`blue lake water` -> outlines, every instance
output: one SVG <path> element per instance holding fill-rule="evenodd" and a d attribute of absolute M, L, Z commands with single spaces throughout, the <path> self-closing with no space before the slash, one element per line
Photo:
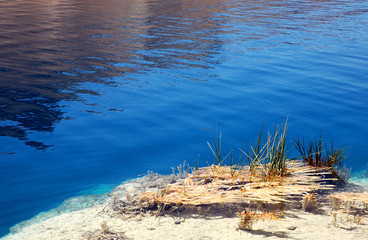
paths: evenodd
<path fill-rule="evenodd" d="M 216 134 L 216 125 L 223 134 L 224 149 L 235 148 L 253 143 L 262 124 L 268 129 L 280 125 L 288 118 L 289 141 L 298 136 L 313 138 L 321 133 L 326 142 L 333 140 L 335 145 L 347 147 L 348 156 L 346 163 L 354 173 L 367 171 L 368 152 L 368 1 L 362 0 L 281 0 L 277 1 L 243 0 L 106 0 L 0 1 L 0 236 L 6 234 L 10 227 L 39 213 L 56 207 L 65 199 L 78 195 L 107 192 L 126 179 L 134 178 L 150 170 L 164 174 L 171 173 L 171 168 L 185 161 L 193 165 L 198 155 L 200 164 L 205 165 L 213 160 L 206 142 Z"/>

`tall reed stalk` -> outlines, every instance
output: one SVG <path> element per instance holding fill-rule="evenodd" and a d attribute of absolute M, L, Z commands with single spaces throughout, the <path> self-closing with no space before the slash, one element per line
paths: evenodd
<path fill-rule="evenodd" d="M 223 158 L 222 155 L 222 133 L 216 129 L 216 138 L 213 139 L 214 146 L 214 150 L 211 145 L 207 140 L 207 144 L 211 150 L 214 156 L 215 164 L 214 162 L 215 166 L 217 164 L 221 167 L 223 163 L 230 154 L 231 154 L 232 150 Z"/>

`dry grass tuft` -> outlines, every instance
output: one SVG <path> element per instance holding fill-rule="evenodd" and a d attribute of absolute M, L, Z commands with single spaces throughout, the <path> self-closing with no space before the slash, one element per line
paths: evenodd
<path fill-rule="evenodd" d="M 107 222 L 105 221 L 101 223 L 101 229 L 93 232 L 89 232 L 85 234 L 84 238 L 88 240 L 131 240 L 125 236 L 124 233 L 120 232 L 114 232 L 107 226 Z"/>
<path fill-rule="evenodd" d="M 316 209 L 317 204 L 314 191 L 311 193 L 305 194 L 302 201 L 302 207 L 303 211 L 311 212 Z"/>
<path fill-rule="evenodd" d="M 239 221 L 237 230 L 252 230 L 253 228 L 253 224 L 260 220 L 280 220 L 279 216 L 278 214 L 274 212 L 270 212 L 258 213 L 254 211 L 247 210 L 240 212 L 239 210 L 238 215 L 240 218 L 240 223 Z"/>
<path fill-rule="evenodd" d="M 337 194 L 330 195 L 330 200 L 333 210 L 334 225 L 336 228 L 337 222 L 337 213 L 346 213 L 346 222 L 353 222 L 359 224 L 361 224 L 363 217 L 364 216 L 368 215 L 367 211 L 368 209 L 368 192 L 357 193 L 345 192 L 341 192 Z"/>
<path fill-rule="evenodd" d="M 332 204 L 334 209 L 336 210 L 340 209 L 343 204 L 345 208 L 349 208 L 353 206 L 359 207 L 362 209 L 367 209 L 368 211 L 368 192 L 357 193 L 345 192 L 341 192 L 339 193 L 330 195 L 330 200 Z"/>

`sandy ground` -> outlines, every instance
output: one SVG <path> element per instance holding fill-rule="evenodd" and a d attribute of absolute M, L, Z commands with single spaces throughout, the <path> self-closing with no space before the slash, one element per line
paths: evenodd
<path fill-rule="evenodd" d="M 368 239 L 368 214 L 363 215 L 359 222 L 351 216 L 348 221 L 346 213 L 338 212 L 335 223 L 332 209 L 328 203 L 321 204 L 314 213 L 305 212 L 300 209 L 286 210 L 280 220 L 260 220 L 254 224 L 252 230 L 237 230 L 239 219 L 236 215 L 232 217 L 216 216 L 216 209 L 212 209 L 209 215 L 194 214 L 162 216 L 158 217 L 151 213 L 133 214 L 114 214 L 110 208 L 111 201 L 103 204 L 67 213 L 67 212 L 26 226 L 16 233 L 5 236 L 2 240 L 26 240 L 89 239 L 93 240 L 112 239 L 116 240 L 125 239 L 133 239 L 154 240 L 163 239 L 168 240 L 175 239 L 192 240 L 227 239 L 342 239 Z M 145 179 L 121 185 L 116 191 L 124 195 L 135 193 L 152 188 L 158 185 L 151 179 Z M 163 182 L 171 181 L 173 179 L 167 178 Z M 144 187 L 143 182 L 148 182 Z"/>

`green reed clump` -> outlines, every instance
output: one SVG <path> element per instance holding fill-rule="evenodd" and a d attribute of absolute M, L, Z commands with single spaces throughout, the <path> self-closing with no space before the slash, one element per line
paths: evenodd
<path fill-rule="evenodd" d="M 254 145 L 250 147 L 250 150 L 246 151 L 249 153 L 245 153 L 242 149 L 240 149 L 246 156 L 246 158 L 249 164 L 250 170 L 251 175 L 254 175 L 259 166 L 262 161 L 264 157 L 264 151 L 267 146 L 266 143 L 263 147 L 261 144 L 262 144 L 263 126 L 260 129 L 257 140 L 256 141 Z"/>
<path fill-rule="evenodd" d="M 222 166 L 225 165 L 225 160 L 227 160 L 228 159 L 231 170 L 230 174 L 233 177 L 237 174 L 241 173 L 245 165 L 245 161 L 243 158 L 244 156 L 242 151 L 237 159 L 235 158 L 233 148 L 232 150 L 230 146 L 230 151 L 224 156 L 223 157 L 222 150 L 222 134 L 217 128 L 216 131 L 216 137 L 213 138 L 213 147 L 207 140 L 207 145 L 208 145 L 214 157 L 214 165 Z"/>
<path fill-rule="evenodd" d="M 288 157 L 290 153 L 286 145 L 287 129 L 287 121 L 279 128 L 275 127 L 275 128 L 272 134 L 269 130 L 266 141 L 264 142 L 262 141 L 263 133 L 263 127 L 261 127 L 258 137 L 254 145 L 249 148 L 251 149 L 247 151 L 241 150 L 247 157 L 248 162 L 250 167 L 250 172 L 251 176 L 253 176 L 260 173 L 264 180 L 272 180 L 274 177 L 287 175 L 287 163 Z"/>
<path fill-rule="evenodd" d="M 294 139 L 294 145 L 301 155 L 302 159 L 311 166 L 318 167 L 323 167 L 327 165 L 326 159 L 322 155 L 323 150 L 325 145 L 320 135 L 320 137 L 319 138 L 314 140 L 314 141 L 309 140 L 306 142 L 303 137 L 301 141 L 298 137 Z"/>
<path fill-rule="evenodd" d="M 268 131 L 266 138 L 262 127 L 261 127 L 257 138 L 254 144 L 247 148 L 240 149 L 241 153 L 239 159 L 235 161 L 234 153 L 232 149 L 224 156 L 222 154 L 222 133 L 216 129 L 216 136 L 213 140 L 213 145 L 207 142 L 214 156 L 214 164 L 220 166 L 224 165 L 226 159 L 229 159 L 231 170 L 231 176 L 235 176 L 236 174 L 240 174 L 246 164 L 249 164 L 249 172 L 251 177 L 260 177 L 265 181 L 271 181 L 276 177 L 280 177 L 288 175 L 287 161 L 303 158 L 302 159 L 309 165 L 315 167 L 329 167 L 333 177 L 337 178 L 340 183 L 345 184 L 348 180 L 350 176 L 350 170 L 345 167 L 343 163 L 346 158 L 345 148 L 335 148 L 332 142 L 328 147 L 319 135 L 314 141 L 296 138 L 294 140 L 294 146 L 302 156 L 298 158 L 289 159 L 290 150 L 287 145 L 287 120 L 279 127 L 275 126 L 274 131 Z"/>
<path fill-rule="evenodd" d="M 263 127 L 261 127 L 257 138 L 255 144 L 246 151 L 240 149 L 241 152 L 237 162 L 234 158 L 234 154 L 232 149 L 228 152 L 226 156 L 222 156 L 222 133 L 216 129 L 216 136 L 213 140 L 213 146 L 208 141 L 207 143 L 214 157 L 214 164 L 220 166 L 224 164 L 226 159 L 229 159 L 231 170 L 231 176 L 233 176 L 237 173 L 241 173 L 246 163 L 249 162 L 250 176 L 261 176 L 265 181 L 271 180 L 277 176 L 282 176 L 287 175 L 287 162 L 290 151 L 288 150 L 286 145 L 287 129 L 287 121 L 280 127 L 275 127 L 273 132 L 268 131 L 267 138 L 263 141 Z"/>
<path fill-rule="evenodd" d="M 305 141 L 303 137 L 302 139 L 296 138 L 294 140 L 294 146 L 299 152 L 302 156 L 300 157 L 309 165 L 315 167 L 326 167 L 331 169 L 332 176 L 338 179 L 339 183 L 346 184 L 350 176 L 350 170 L 344 166 L 344 161 L 347 156 L 344 148 L 335 148 L 332 141 L 329 147 L 322 139 L 321 134 L 318 139 Z"/>
<path fill-rule="evenodd" d="M 267 152 L 266 157 L 264 162 L 265 174 L 266 177 L 283 176 L 287 174 L 287 169 L 286 162 L 290 153 L 286 146 L 287 128 L 287 121 L 279 129 L 275 128 L 273 136 L 269 134 L 268 141 L 268 148 L 266 148 Z"/>
<path fill-rule="evenodd" d="M 221 166 L 228 156 L 231 154 L 232 150 L 224 157 L 222 157 L 222 133 L 216 129 L 216 138 L 213 139 L 214 146 L 214 150 L 211 145 L 207 140 L 207 144 L 211 150 L 214 156 L 215 162 L 216 165 L 217 163 L 220 167 Z"/>

